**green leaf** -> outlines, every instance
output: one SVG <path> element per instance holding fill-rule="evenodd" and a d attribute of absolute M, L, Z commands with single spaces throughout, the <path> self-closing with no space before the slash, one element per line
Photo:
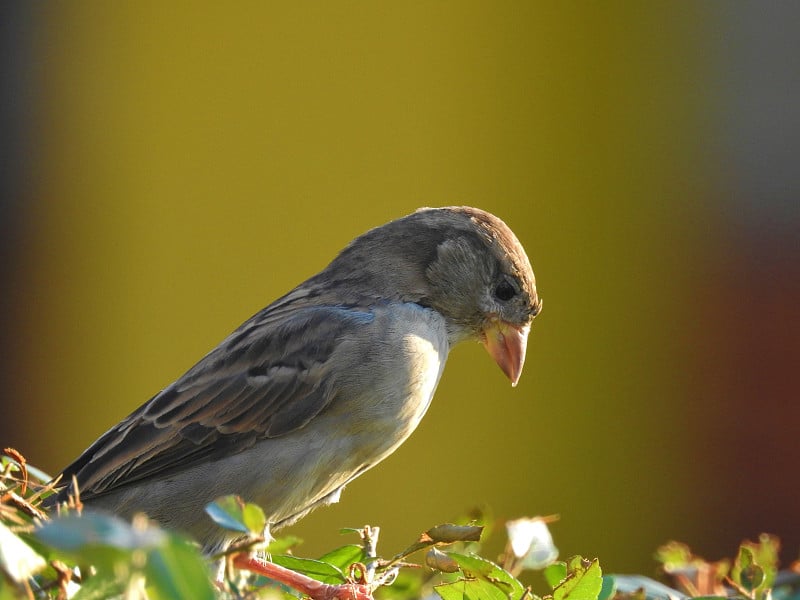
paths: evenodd
<path fill-rule="evenodd" d="M 89 578 L 75 597 L 79 600 L 89 600 L 123 594 L 131 577 L 145 577 L 149 597 L 154 599 L 195 598 L 202 600 L 213 600 L 214 594 L 206 561 L 192 544 L 178 536 L 147 525 L 146 521 L 136 521 L 134 526 L 116 517 L 100 513 L 84 512 L 83 516 L 71 515 L 51 520 L 36 531 L 36 538 L 78 564 L 91 564 L 98 573 Z"/>
<path fill-rule="evenodd" d="M 603 576 L 601 590 L 598 597 L 598 600 L 609 600 L 615 596 L 616 590 L 616 584 L 615 580 L 613 576 Z"/>
<path fill-rule="evenodd" d="M 695 559 L 688 545 L 680 542 L 672 541 L 658 548 L 655 556 L 656 560 L 662 564 L 667 572 L 671 572 L 692 565 Z"/>
<path fill-rule="evenodd" d="M 575 571 L 580 570 L 585 568 L 588 561 L 581 556 L 577 555 L 570 558 L 567 562 L 567 569 L 569 574 Z"/>
<path fill-rule="evenodd" d="M 267 521 L 262 508 L 256 504 L 250 503 L 246 503 L 243 509 L 243 522 L 248 527 L 249 531 L 257 535 L 262 535 L 267 525 Z"/>
<path fill-rule="evenodd" d="M 494 563 L 476 555 L 468 555 L 452 552 L 446 552 L 447 555 L 454 559 L 467 577 L 474 578 L 488 583 L 502 592 L 504 598 L 521 598 L 525 589 L 519 581 L 506 571 Z M 471 589 L 467 588 L 469 594 Z"/>
<path fill-rule="evenodd" d="M 262 535 L 266 525 L 266 519 L 262 510 L 259 506 L 245 502 L 240 496 L 230 495 L 218 499 L 206 506 L 205 511 L 216 523 L 225 529 L 232 531 L 257 535 Z"/>
<path fill-rule="evenodd" d="M 96 575 L 86 579 L 86 581 L 81 584 L 80 588 L 71 600 L 105 600 L 122 596 L 124 592 L 127 582 L 110 577 L 100 575 Z"/>
<path fill-rule="evenodd" d="M 381 600 L 407 600 L 416 598 L 431 597 L 430 593 L 422 590 L 423 584 L 422 578 L 419 571 L 400 570 L 397 577 L 391 585 L 380 588 L 380 596 Z"/>
<path fill-rule="evenodd" d="M 547 583 L 550 587 L 552 589 L 558 586 L 567 576 L 567 566 L 565 562 L 559 561 L 550 565 L 543 570 L 543 574 Z"/>
<path fill-rule="evenodd" d="M 777 538 L 768 534 L 761 534 L 758 542 L 746 541 L 741 544 L 738 555 L 731 572 L 731 578 L 747 590 L 755 592 L 757 597 L 761 597 L 773 585 L 778 569 L 780 543 Z"/>
<path fill-rule="evenodd" d="M 35 537 L 51 547 L 66 552 L 72 552 L 86 547 L 105 546 L 122 550 L 131 550 L 155 547 L 163 543 L 166 538 L 166 533 L 156 527 L 135 528 L 121 518 L 105 513 L 87 511 L 80 515 L 72 514 L 50 520 L 36 530 Z"/>
<path fill-rule="evenodd" d="M 335 549 L 318 558 L 318 561 L 332 565 L 346 573 L 351 564 L 359 562 L 363 563 L 368 559 L 362 546 L 355 544 L 348 544 Z"/>
<path fill-rule="evenodd" d="M 297 536 L 292 535 L 288 535 L 272 540 L 266 548 L 265 551 L 268 555 L 278 554 L 277 555 L 287 554 L 289 550 L 303 543 L 303 540 Z"/>
<path fill-rule="evenodd" d="M 443 600 L 508 600 L 510 597 L 496 586 L 486 580 L 478 579 L 463 579 L 458 581 L 434 586 L 434 589 Z M 520 596 L 513 596 L 514 600 Z"/>
<path fill-rule="evenodd" d="M 458 581 L 449 583 L 441 584 L 434 586 L 435 592 L 444 600 L 463 600 L 467 598 L 465 589 L 466 585 L 466 580 L 460 580 Z"/>
<path fill-rule="evenodd" d="M 345 583 L 347 579 L 344 574 L 340 569 L 333 565 L 317 560 L 296 557 L 287 555 L 281 556 L 272 556 L 272 562 L 279 565 L 308 576 L 324 583 L 335 584 Z"/>
<path fill-rule="evenodd" d="M 34 536 L 40 542 L 48 546 L 58 556 L 74 563 L 93 566 L 101 573 L 114 574 L 117 578 L 142 566 L 145 556 L 141 552 L 157 547 L 165 542 L 167 535 L 164 531 L 153 527 L 134 527 L 120 518 L 102 513 L 84 511 L 82 515 L 73 514 L 51 520 L 35 531 Z"/>
<path fill-rule="evenodd" d="M 740 549 L 732 571 L 732 579 L 747 591 L 752 592 L 759 589 L 765 581 L 765 577 L 764 570 L 756 562 L 752 548 L 743 543 Z"/>
<path fill-rule="evenodd" d="M 568 574 L 564 581 L 553 590 L 553 600 L 597 600 L 602 587 L 602 573 L 599 563 L 596 559 L 589 561 L 580 557 L 573 557 L 568 563 Z"/>
<path fill-rule="evenodd" d="M 168 543 L 161 547 L 152 550 L 148 553 L 145 574 L 147 581 L 148 597 L 157 600 L 161 599 L 166 600 L 174 598 L 190 598 L 200 600 L 213 600 L 215 596 L 210 580 L 210 575 L 206 562 L 192 545 L 176 536 L 172 536 Z"/>

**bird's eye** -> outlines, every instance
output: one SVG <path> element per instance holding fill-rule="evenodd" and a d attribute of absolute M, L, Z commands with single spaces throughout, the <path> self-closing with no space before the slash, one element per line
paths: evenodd
<path fill-rule="evenodd" d="M 501 301 L 507 301 L 512 299 L 516 294 L 516 290 L 512 284 L 507 280 L 502 280 L 497 286 L 494 291 L 494 294 L 497 299 Z"/>

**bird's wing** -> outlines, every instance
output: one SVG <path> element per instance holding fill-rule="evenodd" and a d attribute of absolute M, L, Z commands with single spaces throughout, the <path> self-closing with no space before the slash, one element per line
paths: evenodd
<path fill-rule="evenodd" d="M 243 325 L 183 376 L 102 436 L 62 473 L 64 484 L 76 475 L 83 498 L 90 498 L 154 475 L 162 476 L 244 450 L 260 439 L 280 436 L 303 427 L 327 406 L 337 394 L 336 373 L 331 369 L 330 360 L 341 341 L 355 335 L 373 320 L 372 312 L 333 306 L 316 306 L 292 310 L 262 311 Z"/>

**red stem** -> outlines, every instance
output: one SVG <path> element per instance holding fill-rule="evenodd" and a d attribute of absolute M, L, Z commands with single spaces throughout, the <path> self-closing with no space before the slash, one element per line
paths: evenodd
<path fill-rule="evenodd" d="M 276 564 L 262 561 L 241 553 L 235 557 L 233 561 L 236 567 L 258 573 L 278 582 L 286 585 L 308 596 L 314 600 L 373 600 L 372 594 L 368 585 L 352 583 L 348 583 L 337 585 L 326 584 Z"/>

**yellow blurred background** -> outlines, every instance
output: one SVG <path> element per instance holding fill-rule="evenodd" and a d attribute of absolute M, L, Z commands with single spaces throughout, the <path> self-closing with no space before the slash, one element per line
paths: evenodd
<path fill-rule="evenodd" d="M 800 533 L 794 468 L 800 463 L 798 385 L 800 358 L 800 110 L 800 43 L 791 28 L 800 10 L 792 4 L 656 2 L 573 3 L 447 2 L 213 3 L 134 2 L 20 3 L 2 8 L 3 195 L 2 200 L 2 394 L 0 444 L 17 448 L 33 463 L 55 474 L 106 429 L 180 375 L 248 316 L 324 266 L 354 235 L 425 205 L 470 204 L 495 212 L 515 230 L 531 257 L 546 309 L 533 326 L 523 380 L 514 390 L 477 344 L 453 352 L 433 406 L 417 433 L 390 459 L 349 486 L 338 506 L 319 510 L 290 531 L 307 540 L 300 553 L 313 556 L 342 543 L 339 527 L 381 525 L 383 552 L 393 553 L 427 527 L 457 517 L 476 505 L 490 505 L 498 523 L 524 515 L 559 513 L 553 532 L 563 555 L 599 556 L 606 571 L 654 573 L 654 548 L 672 538 L 683 540 L 709 559 L 731 554 L 740 540 L 766 530 L 784 538 L 787 560 L 798 557 Z"/>

